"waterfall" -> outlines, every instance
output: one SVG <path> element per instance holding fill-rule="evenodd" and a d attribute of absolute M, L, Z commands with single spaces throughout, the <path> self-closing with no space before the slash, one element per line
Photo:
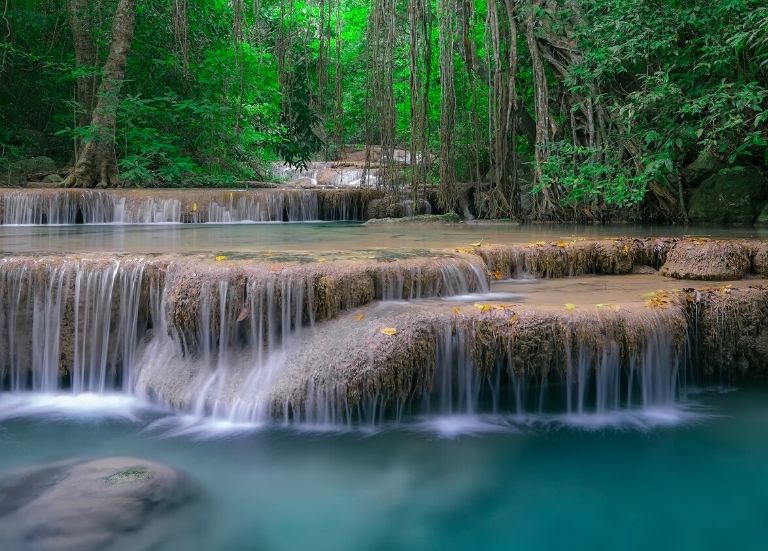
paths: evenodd
<path fill-rule="evenodd" d="M 516 417 L 565 415 L 576 418 L 672 407 L 686 397 L 686 312 L 681 306 L 658 312 L 646 310 L 581 318 L 563 312 L 511 318 L 504 305 L 488 312 L 466 305 L 466 315 L 452 303 L 425 299 L 489 291 L 485 262 L 475 255 L 406 259 L 393 262 L 345 261 L 288 265 L 275 270 L 273 264 L 180 257 L 12 257 L 0 259 L 0 386 L 11 392 L 126 393 L 196 415 L 242 422 L 274 422 L 331 425 L 377 425 L 423 417 L 473 415 Z M 397 327 L 397 337 L 383 337 L 381 327 Z M 353 310 L 372 303 L 379 305 L 363 314 Z"/>
<path fill-rule="evenodd" d="M 143 267 L 142 262 L 100 261 L 18 261 L 4 258 L 0 263 L 0 300 L 2 309 L 0 347 L 3 351 L 0 378 L 11 391 L 51 392 L 66 389 L 74 393 L 132 390 L 133 361 L 140 325 L 139 314 Z"/>
<path fill-rule="evenodd" d="M 367 201 L 378 194 L 375 190 L 335 189 L 302 190 L 298 189 L 212 190 L 162 190 L 149 192 L 145 190 L 82 190 L 53 189 L 49 190 L 0 190 L 0 222 L 9 225 L 61 224 L 101 224 L 105 223 L 134 224 L 176 223 L 293 222 L 332 220 L 364 220 Z"/>
<path fill-rule="evenodd" d="M 364 363 L 363 376 L 353 371 L 351 381 L 343 378 L 349 371 L 344 365 L 326 368 L 322 363 L 312 362 L 306 381 L 288 381 L 285 390 L 277 394 L 275 411 L 287 421 L 326 425 L 373 425 L 412 418 L 491 415 L 517 422 L 558 418 L 588 424 L 627 414 L 644 414 L 657 410 L 673 409 L 685 399 L 687 384 L 683 374 L 686 363 L 685 336 L 679 323 L 682 311 L 651 315 L 641 311 L 631 314 L 632 324 L 620 317 L 585 321 L 557 318 L 535 319 L 510 326 L 502 314 L 487 313 L 471 319 L 430 313 L 416 319 L 422 333 L 414 333 L 407 348 L 390 352 L 382 351 L 367 360 L 358 357 L 351 361 Z M 304 346 L 317 347 L 328 335 L 324 334 Z M 392 364 L 399 366 L 397 374 L 389 371 Z M 347 346 L 354 350 L 355 340 L 350 338 Z M 293 356 L 288 361 L 301 361 L 300 356 Z"/>

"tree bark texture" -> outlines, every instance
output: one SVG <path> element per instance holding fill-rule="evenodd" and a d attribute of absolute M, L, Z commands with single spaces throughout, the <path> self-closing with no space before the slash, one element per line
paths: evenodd
<path fill-rule="evenodd" d="M 103 68 L 102 78 L 98 91 L 98 96 L 91 120 L 91 125 L 97 130 L 94 139 L 85 145 L 74 167 L 63 184 L 67 187 L 106 187 L 118 185 L 119 180 L 114 149 L 116 122 L 116 113 L 119 103 L 119 94 L 123 83 L 127 61 L 135 26 L 135 0 L 120 0 L 115 11 L 112 27 L 112 38 L 108 57 Z"/>

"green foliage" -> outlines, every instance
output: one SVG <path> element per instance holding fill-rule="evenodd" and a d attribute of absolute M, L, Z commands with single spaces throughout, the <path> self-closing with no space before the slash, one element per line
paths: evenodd
<path fill-rule="evenodd" d="M 666 165 L 653 163 L 641 174 L 634 174 L 630 168 L 606 160 L 610 152 L 603 148 L 594 148 L 574 145 L 566 141 L 551 144 L 553 148 L 542 168 L 543 176 L 534 188 L 534 193 L 539 192 L 546 187 L 559 186 L 566 190 L 564 204 L 593 203 L 600 202 L 613 207 L 626 207 L 636 204 L 642 200 L 649 183 L 661 173 Z"/>
<path fill-rule="evenodd" d="M 534 141 L 529 132 L 507 137 L 514 148 L 522 189 L 537 194 L 549 189 L 566 206 L 587 206 L 594 211 L 638 206 L 651 190 L 662 188 L 675 195 L 680 170 L 706 149 L 727 165 L 768 166 L 768 8 L 763 0 L 580 0 L 539 3 L 535 32 L 543 45 L 554 44 L 562 49 L 544 57 L 553 127 L 539 167 L 532 166 Z M 234 185 L 239 181 L 270 178 L 270 164 L 279 159 L 302 168 L 321 154 L 332 158 L 346 144 L 378 143 L 376 112 L 370 112 L 371 80 L 369 26 L 374 0 L 342 0 L 330 2 L 267 0 L 256 4 L 221 0 L 189 0 L 185 2 L 137 2 L 137 26 L 117 117 L 116 151 L 121 178 L 131 186 Z M 75 147 L 94 138 L 95 128 L 77 125 L 76 80 L 98 77 L 108 50 L 114 0 L 94 3 L 93 37 L 99 62 L 93 67 L 76 64 L 64 1 L 16 0 L 6 13 L 11 34 L 0 43 L 0 162 L 44 153 L 62 164 L 72 163 Z M 455 158 L 458 182 L 486 180 L 493 171 L 492 69 L 488 2 L 477 0 L 464 5 L 454 20 Z M 397 148 L 410 148 L 411 88 L 409 2 L 397 2 L 395 18 L 393 88 L 396 116 L 394 139 Z M 518 107 L 533 117 L 536 85 L 524 29 L 532 1 L 522 0 L 510 3 L 497 2 L 503 71 L 512 47 L 506 6 L 515 5 L 518 70 L 514 78 Z M 429 101 L 426 134 L 435 157 L 440 147 L 439 15 L 446 5 L 440 0 L 431 0 L 424 35 L 433 52 L 429 65 L 424 60 L 419 75 L 426 82 Z M 582 115 L 591 107 L 599 130 L 589 136 Z M 434 184 L 440 162 L 433 162 L 430 182 Z M 467 50 L 476 51 L 476 63 L 466 62 Z M 187 6 L 184 15 L 173 11 L 181 3 Z M 473 14 L 463 27 L 463 13 Z"/>

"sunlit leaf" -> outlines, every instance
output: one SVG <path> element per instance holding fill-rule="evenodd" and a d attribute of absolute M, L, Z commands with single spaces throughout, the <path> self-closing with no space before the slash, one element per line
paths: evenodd
<path fill-rule="evenodd" d="M 384 328 L 381 330 L 381 334 L 382 333 L 389 336 L 393 336 L 397 334 L 397 330 L 398 329 L 389 327 L 390 328 Z"/>

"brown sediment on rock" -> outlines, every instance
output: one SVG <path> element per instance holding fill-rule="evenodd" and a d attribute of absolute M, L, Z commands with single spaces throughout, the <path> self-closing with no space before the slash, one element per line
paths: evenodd
<path fill-rule="evenodd" d="M 248 220 L 263 221 L 359 220 L 365 219 L 368 202 L 381 196 L 381 192 L 374 189 L 298 189 L 277 188 L 244 190 L 206 189 L 77 190 L 73 189 L 0 190 L 0 224 L 85 223 L 123 222 L 136 223 L 171 222 L 222 222 Z"/>
<path fill-rule="evenodd" d="M 601 275 L 615 275 L 659 271 L 662 275 L 678 279 L 724 281 L 741 279 L 750 275 L 768 275 L 768 242 L 749 239 L 734 239 L 716 240 L 705 238 L 635 238 L 623 237 L 614 239 L 588 240 L 566 240 L 507 245 L 492 244 L 458 250 L 481 256 L 488 266 L 489 272 L 500 278 L 529 276 L 533 277 L 554 278 L 592 274 Z"/>
<path fill-rule="evenodd" d="M 752 248 L 753 242 L 730 240 L 713 240 L 701 238 L 677 240 L 666 254 L 666 261 L 660 270 L 661 275 L 681 279 L 714 280 L 720 281 L 741 279 L 751 272 L 751 258 L 754 254 Z"/>
<path fill-rule="evenodd" d="M 692 348 L 692 361 L 701 372 L 716 379 L 720 377 L 724 380 L 744 378 L 765 378 L 768 374 L 768 286 L 738 286 L 725 285 L 717 288 L 686 289 L 688 315 L 693 331 L 691 336 Z"/>
<path fill-rule="evenodd" d="M 550 278 L 584 275 L 588 274 L 615 275 L 631 273 L 635 266 L 648 266 L 657 269 L 665 263 L 667 253 L 676 240 L 671 238 L 624 238 L 588 241 L 584 240 L 563 240 L 552 242 L 538 242 L 520 245 L 486 245 L 464 250 L 481 256 L 487 264 L 489 271 L 501 278 L 528 276 Z"/>
<path fill-rule="evenodd" d="M 671 362 L 681 363 L 688 329 L 683 300 L 679 300 L 665 309 L 651 310 L 640 307 L 574 312 L 507 305 L 482 305 L 459 308 L 420 305 L 401 310 L 369 309 L 355 316 L 348 314 L 315 332 L 287 358 L 282 376 L 271 393 L 272 415 L 300 421 L 321 422 L 352 420 L 377 421 L 377 417 L 393 417 L 415 401 L 434 392 L 435 374 L 441 355 L 458 342 L 465 355 L 463 363 L 470 365 L 484 378 L 490 378 L 499 367 L 503 378 L 529 379 L 540 383 L 561 381 L 578 375 L 569 372 L 580 360 L 587 371 L 600 370 L 601 360 L 609 350 L 626 369 L 641 365 L 650 340 L 668 339 Z M 341 326 L 346 336 L 342 343 L 330 336 Z"/>

